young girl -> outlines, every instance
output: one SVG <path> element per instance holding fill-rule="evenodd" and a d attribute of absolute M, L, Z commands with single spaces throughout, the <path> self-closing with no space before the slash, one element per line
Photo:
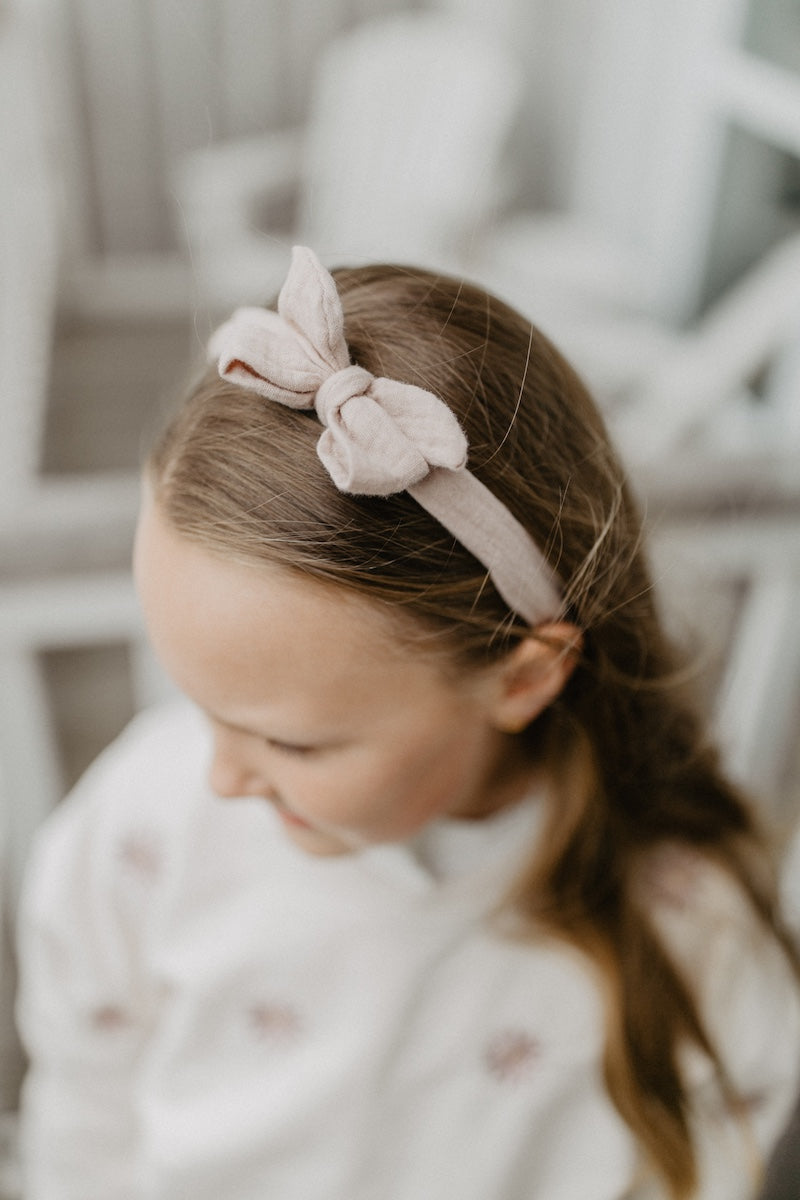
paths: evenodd
<path fill-rule="evenodd" d="M 601 420 L 578 379 L 548 341 L 523 318 L 474 286 L 422 271 L 386 266 L 325 272 L 310 251 L 297 248 L 276 311 L 241 309 L 211 340 L 212 364 L 156 446 L 148 465 L 134 567 L 154 650 L 192 704 L 140 716 L 44 828 L 30 868 L 23 921 L 20 1023 L 32 1061 L 22 1111 L 29 1200 L 454 1200 L 735 1200 L 755 1194 L 761 1163 L 791 1110 L 800 1064 L 800 1008 L 795 954 L 777 919 L 768 858 L 746 804 L 723 778 L 697 718 L 678 688 L 679 670 L 659 625 L 636 513 Z"/>

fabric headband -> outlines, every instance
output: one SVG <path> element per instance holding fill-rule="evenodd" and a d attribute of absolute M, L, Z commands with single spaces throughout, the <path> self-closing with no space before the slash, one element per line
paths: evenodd
<path fill-rule="evenodd" d="M 466 468 L 468 441 L 450 408 L 434 394 L 413 385 L 375 376 L 352 364 L 344 335 L 343 311 L 334 280 L 309 248 L 294 246 L 290 270 L 279 295 L 277 313 L 263 308 L 241 308 L 211 336 L 208 357 L 218 361 L 219 376 L 258 393 L 261 397 L 298 409 L 314 409 L 324 429 L 317 445 L 318 456 L 338 489 L 351 494 L 383 496 L 406 491 L 486 567 L 496 588 L 511 609 L 533 626 L 557 615 L 561 604 L 558 581 L 530 536 L 499 499 Z"/>

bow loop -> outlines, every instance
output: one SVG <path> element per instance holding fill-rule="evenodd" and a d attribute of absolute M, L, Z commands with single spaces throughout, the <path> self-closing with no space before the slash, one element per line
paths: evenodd
<path fill-rule="evenodd" d="M 210 359 L 217 359 L 219 373 L 222 378 L 254 391 L 265 399 L 296 408 L 312 408 L 317 390 L 329 373 L 329 369 L 303 337 L 284 322 L 276 312 L 255 308 L 240 308 L 213 334 L 208 347 Z"/>
<path fill-rule="evenodd" d="M 349 366 L 349 352 L 345 341 L 343 313 L 333 279 L 309 248 L 294 247 L 290 271 L 278 297 L 278 313 L 261 308 L 241 308 L 213 334 L 208 346 L 209 358 L 218 360 L 220 375 L 269 399 L 296 408 L 311 408 L 320 386 L 328 376 Z"/>
<path fill-rule="evenodd" d="M 349 364 L 349 352 L 344 335 L 344 318 L 340 300 L 333 278 L 308 247 L 294 246 L 292 252 L 291 267 L 278 298 L 278 315 L 298 332 L 326 367 L 325 375 L 346 368 Z"/>

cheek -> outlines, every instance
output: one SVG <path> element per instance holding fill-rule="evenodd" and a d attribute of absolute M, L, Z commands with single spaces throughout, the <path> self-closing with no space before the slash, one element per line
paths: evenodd
<path fill-rule="evenodd" d="M 437 809 L 439 797 L 447 795 L 448 789 L 440 757 L 431 753 L 410 754 L 399 748 L 391 754 L 376 756 L 361 754 L 347 755 L 334 765 L 322 763 L 312 771 L 285 769 L 276 780 L 276 792 L 310 820 L 379 836 L 384 833 L 397 837 L 413 831 Z"/>
<path fill-rule="evenodd" d="M 378 793 L 373 792 L 375 806 L 382 809 L 386 817 L 411 831 L 424 821 L 441 815 L 460 803 L 474 776 L 471 757 L 466 746 L 448 737 L 399 750 L 390 763 L 385 763 L 373 780 Z"/>
<path fill-rule="evenodd" d="M 413 834 L 431 819 L 469 807 L 482 772 L 482 763 L 485 752 L 485 731 L 455 720 L 432 728 L 430 720 L 425 728 L 399 730 L 375 747 L 363 747 L 322 759 L 312 765 L 310 761 L 280 761 L 272 774 L 276 794 L 303 816 L 323 826 L 348 828 L 372 840 L 396 839 Z"/>

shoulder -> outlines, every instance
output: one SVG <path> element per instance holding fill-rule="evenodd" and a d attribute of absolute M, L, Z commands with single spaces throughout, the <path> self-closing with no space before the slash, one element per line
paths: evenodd
<path fill-rule="evenodd" d="M 667 842 L 652 852 L 645 865 L 640 880 L 640 895 L 650 917 L 670 952 L 678 957 L 683 967 L 697 967 L 699 974 L 711 948 L 728 942 L 735 943 L 743 950 L 757 951 L 777 945 L 777 941 L 758 914 L 741 881 L 721 864 L 692 847 Z"/>
<path fill-rule="evenodd" d="M 650 857 L 642 882 L 642 895 L 657 934 L 695 999 L 702 1022 L 735 1087 L 748 1095 L 782 1077 L 794 1088 L 800 1066 L 800 984 L 783 947 L 756 911 L 741 883 L 726 868 L 689 847 L 663 846 Z"/>
<path fill-rule="evenodd" d="M 211 740 L 201 715 L 184 701 L 147 710 L 137 715 L 115 741 L 102 753 L 37 832 L 27 866 L 24 903 L 50 905 L 58 903 L 58 894 L 70 889 L 86 893 L 105 882 L 111 882 L 122 864 L 142 876 L 153 875 L 156 858 L 179 839 L 194 810 L 205 803 L 208 795 L 205 778 Z"/>
<path fill-rule="evenodd" d="M 651 852 L 644 865 L 639 882 L 640 896 L 651 918 L 672 952 L 677 952 L 687 965 L 693 960 L 703 958 L 711 937 L 726 934 L 749 938 L 759 933 L 763 927 L 740 882 L 718 863 L 692 847 L 666 842 Z"/>
<path fill-rule="evenodd" d="M 200 780 L 210 744 L 210 737 L 206 723 L 197 709 L 186 701 L 178 700 L 146 709 L 137 714 L 122 732 L 92 764 L 66 801 L 67 805 L 109 784 L 121 789 L 151 788 L 161 786 L 183 786 L 186 782 L 195 783 Z"/>

